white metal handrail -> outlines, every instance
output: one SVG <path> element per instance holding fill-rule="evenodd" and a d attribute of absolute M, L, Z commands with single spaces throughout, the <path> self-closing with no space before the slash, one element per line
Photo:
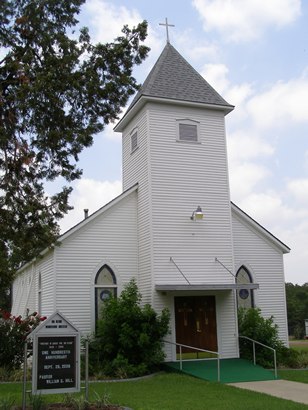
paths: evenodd
<path fill-rule="evenodd" d="M 273 351 L 274 361 L 274 365 L 275 377 L 277 380 L 277 365 L 276 354 L 276 350 L 273 348 L 255 340 L 245 336 L 240 336 L 239 334 L 239 338 L 246 339 L 252 342 L 253 342 L 253 359 L 254 365 L 256 365 L 256 361 L 255 344 L 256 344 L 260 345 L 264 347 Z"/>
<path fill-rule="evenodd" d="M 178 346 L 180 347 L 180 370 L 182 370 L 183 366 L 182 361 L 183 363 L 182 354 L 182 347 L 188 348 L 193 350 L 214 354 L 217 356 L 217 381 L 220 382 L 220 360 L 219 353 L 217 352 L 199 348 L 192 346 L 187 345 L 169 341 L 165 340 L 163 342 Z M 205 358 L 203 359 L 197 359 L 200 360 L 209 360 Z"/>

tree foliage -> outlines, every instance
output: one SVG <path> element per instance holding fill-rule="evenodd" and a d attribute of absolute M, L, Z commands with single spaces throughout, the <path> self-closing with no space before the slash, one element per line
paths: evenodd
<path fill-rule="evenodd" d="M 88 29 L 83 27 L 77 35 L 75 31 L 78 22 L 77 17 L 84 0 L 1 0 L 0 5 L 0 205 L 0 289 L 7 287 L 11 281 L 13 272 L 23 263 L 29 260 L 43 248 L 53 243 L 59 232 L 58 221 L 70 208 L 67 200 L 72 189 L 65 185 L 61 191 L 50 197 L 45 192 L 43 183 L 61 178 L 69 183 L 82 175 L 77 166 L 79 155 L 84 148 L 92 144 L 94 135 L 103 130 L 105 125 L 117 118 L 121 109 L 138 87 L 132 73 L 133 66 L 142 62 L 148 53 L 148 48 L 141 44 L 147 36 L 147 25 L 145 21 L 131 29 L 125 26 L 120 36 L 110 43 L 92 44 Z"/>
<path fill-rule="evenodd" d="M 278 350 L 283 350 L 283 345 L 278 336 L 278 327 L 274 322 L 274 317 L 264 318 L 261 314 L 261 310 L 257 308 L 249 308 L 251 309 L 240 308 L 238 311 L 238 319 L 239 335 L 248 337 L 265 345 Z M 264 366 L 273 367 L 273 352 L 259 345 L 255 345 L 256 349 L 257 363 Z M 240 354 L 242 358 L 252 360 L 252 342 L 244 339 L 240 339 Z"/>
<path fill-rule="evenodd" d="M 98 370 L 106 375 L 121 377 L 133 377 L 155 371 L 163 360 L 164 356 L 162 348 L 162 339 L 168 333 L 170 316 L 168 310 L 165 308 L 159 316 L 149 304 L 141 306 L 141 295 L 134 279 L 127 284 L 119 298 L 111 298 L 104 303 L 95 338 L 90 345 L 92 370 L 97 372 Z"/>
<path fill-rule="evenodd" d="M 288 325 L 289 335 L 294 336 L 299 339 L 304 337 L 305 333 L 305 319 L 308 319 L 308 283 L 301 285 L 294 284 L 290 283 L 286 283 L 286 293 L 287 305 L 288 321 Z"/>
<path fill-rule="evenodd" d="M 18 369 L 23 362 L 24 358 L 24 343 L 28 334 L 38 326 L 40 322 L 46 319 L 46 317 L 42 317 L 36 311 L 31 314 L 28 312 L 25 318 L 12 316 L 10 313 L 0 308 L 0 337 L 1 341 L 0 346 L 0 366 L 8 370 Z"/>

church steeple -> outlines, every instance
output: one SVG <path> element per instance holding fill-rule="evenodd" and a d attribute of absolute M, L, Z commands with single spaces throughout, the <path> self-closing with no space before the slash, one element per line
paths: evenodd
<path fill-rule="evenodd" d="M 162 53 L 122 119 L 115 129 L 122 132 L 123 156 L 123 189 L 126 190 L 138 183 L 137 207 L 139 247 L 139 282 L 143 296 L 148 283 L 182 282 L 183 276 L 179 277 L 179 272 L 170 261 L 170 257 L 179 262 L 183 272 L 187 272 L 187 277 L 190 283 L 202 283 L 207 276 L 207 282 L 218 283 L 233 282 L 233 277 L 215 266 L 215 257 L 219 257 L 229 269 L 233 271 L 232 231 L 225 132 L 225 115 L 233 109 L 178 52 L 171 44 L 167 43 Z M 205 216 L 202 220 L 191 219 L 192 212 L 200 205 Z"/>
<path fill-rule="evenodd" d="M 167 43 L 157 61 L 140 89 L 133 100 L 123 118 L 115 128 L 116 131 L 121 131 L 123 122 L 125 123 L 126 117 L 144 100 L 161 100 L 167 102 L 173 102 L 180 101 L 189 104 L 206 106 L 222 110 L 226 113 L 232 111 L 234 107 L 225 101 L 213 87 L 190 65 L 170 43 Z"/>

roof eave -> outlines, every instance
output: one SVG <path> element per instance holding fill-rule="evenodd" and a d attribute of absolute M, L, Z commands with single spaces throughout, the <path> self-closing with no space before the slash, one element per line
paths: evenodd
<path fill-rule="evenodd" d="M 190 101 L 174 99 L 160 97 L 156 97 L 144 95 L 142 95 L 136 102 L 125 114 L 122 118 L 114 128 L 114 132 L 123 132 L 126 126 L 142 107 L 148 102 L 156 102 L 168 104 L 184 105 L 186 106 L 204 108 L 223 111 L 226 115 L 231 112 L 235 107 L 231 105 L 220 105 Z"/>
<path fill-rule="evenodd" d="M 78 223 L 61 235 L 60 235 L 55 244 L 52 244 L 41 251 L 38 256 L 34 258 L 20 267 L 17 271 L 18 275 L 19 274 L 38 260 L 44 256 L 50 251 L 54 250 L 54 248 L 64 240 L 80 229 L 98 216 L 112 207 L 123 199 L 130 194 L 138 189 L 138 182 L 131 187 L 122 193 L 100 208 L 92 214 Z"/>
<path fill-rule="evenodd" d="M 131 187 L 116 197 L 89 216 L 81 221 L 73 227 L 60 236 L 59 241 L 63 241 L 64 240 L 69 236 L 73 234 L 74 232 L 78 230 L 101 214 L 109 209 L 119 202 L 127 196 L 138 189 L 138 182 Z"/>
<path fill-rule="evenodd" d="M 231 203 L 231 208 L 233 212 L 241 218 L 258 232 L 259 232 L 264 236 L 277 247 L 285 254 L 290 252 L 291 249 L 265 228 L 246 213 L 240 208 L 232 202 Z"/>
<path fill-rule="evenodd" d="M 232 284 L 227 283 L 227 284 L 216 284 L 211 283 L 207 284 L 201 283 L 203 284 L 187 284 L 170 283 L 166 284 L 155 284 L 155 290 L 158 291 L 165 292 L 188 291 L 227 291 L 244 289 L 251 290 L 255 289 L 259 289 L 259 284 L 255 283 L 243 284 L 232 283 Z"/>

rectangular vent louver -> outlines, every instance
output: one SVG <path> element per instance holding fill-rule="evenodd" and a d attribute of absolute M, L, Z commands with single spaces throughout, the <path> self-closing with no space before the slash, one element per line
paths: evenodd
<path fill-rule="evenodd" d="M 179 124 L 179 140 L 183 141 L 196 142 L 198 141 L 197 127 L 196 125 L 186 124 Z"/>

